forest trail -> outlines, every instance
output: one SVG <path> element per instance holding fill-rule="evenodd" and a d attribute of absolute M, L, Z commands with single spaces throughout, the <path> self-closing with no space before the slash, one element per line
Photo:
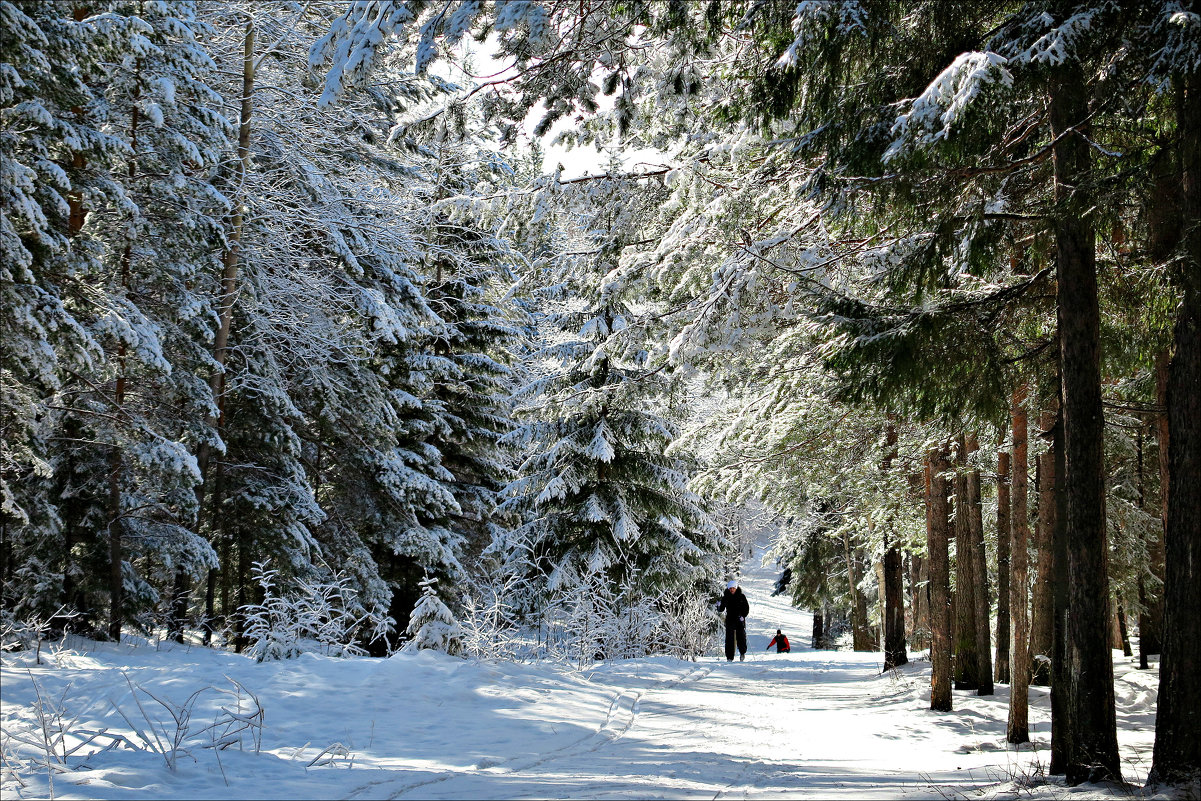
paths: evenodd
<path fill-rule="evenodd" d="M 587 676 L 590 683 L 604 688 L 610 702 L 599 726 L 583 736 L 573 735 L 559 746 L 536 755 L 487 761 L 467 769 L 378 781 L 356 787 L 347 798 L 706 798 L 928 798 L 941 792 L 965 792 L 1006 779 L 1031 759 L 1032 751 L 1008 752 L 1003 742 L 1007 694 L 973 701 L 972 711 L 956 716 L 936 716 L 928 711 L 928 665 L 917 664 L 887 676 L 880 675 L 880 654 L 811 650 L 811 614 L 770 595 L 778 569 L 761 567 L 758 549 L 744 567 L 740 581 L 750 601 L 747 662 L 728 663 L 719 655 L 688 664 L 671 660 L 632 660 L 601 664 Z M 778 627 L 788 635 L 794 652 L 782 655 L 764 650 Z M 1034 711 L 1036 732 L 1045 723 Z"/>
<path fill-rule="evenodd" d="M 3 667 L 4 730 L 36 732 L 38 697 L 52 699 L 87 729 L 121 732 L 132 746 L 144 740 L 130 725 L 171 731 L 167 714 L 149 695 L 178 703 L 195 693 L 198 731 L 232 700 L 216 690 L 235 680 L 254 694 L 265 713 L 260 749 L 243 737 L 239 746 L 215 753 L 202 733 L 188 735 L 178 769 L 171 770 L 149 744 L 76 759 L 56 780 L 57 797 L 92 799 L 300 798 L 329 799 L 587 798 L 596 799 L 960 798 L 1046 763 L 1049 731 L 1046 690 L 1031 688 L 1031 745 L 1016 751 L 1004 743 L 1009 689 L 1001 684 L 995 697 L 956 691 L 952 714 L 929 712 L 929 663 L 918 662 L 881 676 L 879 654 L 810 650 L 811 616 L 770 595 L 777 569 L 760 565 L 758 551 L 749 557 L 740 581 L 750 601 L 748 661 L 727 663 L 722 655 L 689 662 L 663 656 L 596 663 L 583 671 L 556 661 L 521 662 L 464 660 L 431 651 L 401 652 L 387 659 L 342 659 L 314 654 L 263 664 L 227 651 L 127 638 L 121 645 L 74 639 L 38 665 L 30 652 L 7 655 Z M 1141 783 L 1150 764 L 1158 673 L 1134 670 L 1130 659 L 1115 658 L 1120 740 L 1125 778 Z M 25 774 L 26 788 L 9 785 L 13 798 L 48 798 L 44 771 Z M 1101 797 L 1053 785 L 1043 796 L 1013 787 L 984 797 Z M 763 650 L 778 627 L 790 636 L 794 652 L 781 655 Z"/>

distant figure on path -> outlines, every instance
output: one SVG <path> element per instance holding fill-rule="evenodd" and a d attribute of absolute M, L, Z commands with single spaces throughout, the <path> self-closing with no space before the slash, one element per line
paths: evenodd
<path fill-rule="evenodd" d="M 778 628 L 776 634 L 768 645 L 764 650 L 769 650 L 773 645 L 777 648 L 777 653 L 790 653 L 790 645 L 787 637 Z"/>
<path fill-rule="evenodd" d="M 735 580 L 730 580 L 717 606 L 718 612 L 726 611 L 725 626 L 725 652 L 727 661 L 733 661 L 736 641 L 740 660 L 745 660 L 746 644 L 745 618 L 749 613 L 749 603 Z"/>

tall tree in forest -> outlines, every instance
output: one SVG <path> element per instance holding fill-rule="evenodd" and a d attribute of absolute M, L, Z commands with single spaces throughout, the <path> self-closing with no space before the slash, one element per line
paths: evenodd
<path fill-rule="evenodd" d="M 1012 432 L 1013 454 L 1012 458 L 1011 563 L 1010 610 L 1012 622 L 1011 653 L 1011 681 L 1007 740 L 1012 743 L 1029 742 L 1028 709 L 1028 687 L 1030 671 L 1028 648 L 1028 523 L 1027 490 L 1028 485 L 1026 385 L 1022 384 L 1013 392 L 1012 409 Z"/>
<path fill-rule="evenodd" d="M 930 510 L 928 528 L 928 544 L 930 585 L 931 645 L 932 678 L 931 691 L 931 709 L 937 711 L 950 711 L 952 707 L 952 681 L 951 606 L 949 594 L 949 517 L 947 505 L 948 490 L 945 475 L 949 467 L 944 446 L 937 446 L 929 451 L 926 469 L 930 477 L 930 491 L 927 501 Z"/>
<path fill-rule="evenodd" d="M 603 193 L 608 199 L 591 207 L 585 223 L 568 217 L 565 227 L 571 236 L 544 297 L 547 307 L 541 323 L 545 346 L 535 355 L 543 370 L 515 395 L 521 425 L 506 438 L 522 451 L 525 459 L 507 488 L 505 507 L 522 518 L 517 528 L 492 544 L 492 550 L 526 563 L 543 598 L 573 586 L 583 577 L 596 576 L 615 592 L 627 584 L 646 597 L 713 579 L 705 554 L 713 554 L 716 531 L 700 504 L 700 498 L 687 488 L 688 463 L 667 451 L 679 429 L 655 409 L 653 401 L 666 396 L 669 386 L 663 374 L 648 370 L 647 355 L 629 327 L 636 314 L 623 295 L 624 283 L 615 271 L 617 254 L 642 225 L 647 187 L 606 178 L 586 191 Z"/>
<path fill-rule="evenodd" d="M 971 521 L 972 512 L 969 501 L 966 438 L 961 434 L 958 438 L 956 449 L 954 486 L 955 558 L 955 610 L 954 687 L 959 690 L 975 690 L 979 688 L 976 619 L 976 594 L 978 590 L 974 569 Z"/>
<path fill-rule="evenodd" d="M 1108 644 L 1108 600 L 1103 458 L 1103 414 L 1100 389 L 1099 317 L 1096 268 L 1096 236 L 1092 197 L 1083 189 L 1092 182 L 1092 148 L 1088 138 L 1089 100 L 1083 65 L 1074 58 L 1050 68 L 1048 99 L 1057 208 L 1054 223 L 1058 285 L 1057 312 L 1064 439 L 1068 593 L 1066 671 L 1069 686 L 1064 689 L 1073 732 L 1064 769 L 1069 783 L 1120 778 L 1111 659 Z M 1055 9 L 1060 20 L 1075 10 L 1066 4 Z"/>
<path fill-rule="evenodd" d="M 967 473 L 967 500 L 969 515 L 969 548 L 968 557 L 972 560 L 976 589 L 973 600 L 973 614 L 976 639 L 978 695 L 990 695 L 994 694 L 991 633 L 991 606 L 988 582 L 986 546 L 984 532 L 979 468 L 972 466 Z M 968 457 L 978 450 L 977 434 L 969 433 L 963 438 Z"/>
<path fill-rule="evenodd" d="M 1029 654 L 1031 661 L 1031 684 L 1045 686 L 1050 683 L 1050 666 L 1053 643 L 1054 609 L 1052 596 L 1054 583 L 1053 562 L 1053 540 L 1057 515 L 1057 488 L 1055 470 L 1055 453 L 1051 447 L 1038 456 L 1038 512 L 1034 550 L 1037 555 L 1037 570 L 1032 592 Z M 1040 436 L 1052 435 L 1056 417 L 1055 411 L 1043 411 L 1040 418 Z"/>
<path fill-rule="evenodd" d="M 1196 735 L 1201 722 L 1201 690 L 1195 678 L 1201 663 L 1201 537 L 1201 493 L 1185 490 L 1201 485 L 1201 67 L 1198 63 L 1196 37 L 1193 33 L 1192 58 L 1175 76 L 1175 106 L 1182 192 L 1182 218 L 1185 223 L 1175 277 L 1184 293 L 1175 326 L 1174 347 L 1167 389 L 1170 435 L 1169 454 L 1171 485 L 1165 541 L 1164 617 L 1160 688 L 1158 698 L 1154 759 L 1148 780 L 1150 784 L 1198 782 L 1201 778 L 1201 738 Z"/>
<path fill-rule="evenodd" d="M 996 527 L 997 557 L 997 590 L 998 600 L 996 640 L 995 681 L 1007 684 L 1011 681 L 1010 645 L 1011 610 L 1010 603 L 1011 557 L 1011 537 L 1010 530 L 1011 508 L 1010 490 L 1011 486 L 1011 453 L 1003 449 L 998 451 L 996 480 L 997 484 L 997 508 Z"/>
<path fill-rule="evenodd" d="M 885 531 L 883 570 L 884 578 L 881 590 L 884 600 L 884 618 L 882 622 L 883 634 L 884 670 L 889 670 L 907 663 L 902 556 L 894 535 L 890 542 L 888 530 Z M 889 420 L 885 432 L 885 458 L 882 463 L 882 470 L 889 470 L 896 455 L 896 446 L 898 435 L 895 422 Z"/>

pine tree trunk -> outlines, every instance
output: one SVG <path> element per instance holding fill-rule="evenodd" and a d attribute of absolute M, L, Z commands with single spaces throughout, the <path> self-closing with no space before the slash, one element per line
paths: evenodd
<path fill-rule="evenodd" d="M 1164 552 L 1165 548 L 1164 537 L 1167 524 L 1171 482 L 1169 466 L 1170 434 L 1167 393 L 1170 357 L 1170 351 L 1165 349 L 1156 356 L 1156 400 L 1162 410 L 1158 415 L 1156 421 L 1162 524 L 1148 543 L 1149 571 L 1159 582 L 1154 591 L 1149 591 L 1140 575 L 1140 600 L 1141 608 L 1139 620 L 1140 646 L 1140 668 L 1148 669 L 1150 655 L 1160 655 L 1162 648 L 1163 596 L 1163 584 L 1165 573 Z"/>
<path fill-rule="evenodd" d="M 1010 510 L 1011 506 L 1010 487 L 1011 454 L 1005 451 L 999 451 L 997 470 L 997 552 L 998 573 L 997 586 L 998 608 L 997 617 L 995 681 L 1007 684 L 1011 682 L 1010 649 L 1011 625 L 1010 602 L 1010 581 L 1011 565 L 1010 542 Z"/>
<path fill-rule="evenodd" d="M 1120 647 L 1124 656 L 1131 657 L 1133 653 L 1128 634 L 1125 611 L 1124 606 L 1119 599 L 1115 605 L 1115 619 L 1117 627 L 1118 647 Z"/>
<path fill-rule="evenodd" d="M 1184 237 L 1184 257 L 1178 267 L 1184 295 L 1174 330 L 1175 353 L 1170 366 L 1167 399 L 1171 436 L 1169 450 L 1171 488 L 1165 537 L 1165 568 L 1163 637 L 1153 763 L 1148 784 L 1181 784 L 1201 781 L 1201 684 L 1197 678 L 1201 668 L 1201 490 L 1201 402 L 1201 162 L 1201 69 L 1196 69 L 1184 79 L 1176 98 L 1181 171 L 1183 180 L 1183 218 L 1189 226 Z"/>
<path fill-rule="evenodd" d="M 912 588 L 912 596 L 911 605 L 913 621 L 911 643 L 913 648 L 918 649 L 929 648 L 929 608 L 927 560 L 918 554 L 910 554 L 910 572 Z"/>
<path fill-rule="evenodd" d="M 1054 225 L 1058 274 L 1057 304 L 1064 431 L 1068 597 L 1065 700 L 1072 729 L 1065 774 L 1071 786 L 1085 781 L 1120 780 L 1111 654 L 1108 645 L 1108 549 L 1106 541 L 1103 450 L 1104 422 L 1100 388 L 1100 320 L 1095 257 L 1096 235 L 1092 214 L 1093 198 L 1084 188 L 1092 184 L 1091 145 L 1087 138 L 1089 107 L 1086 81 L 1077 62 L 1066 62 L 1052 71 L 1049 110 L 1051 127 L 1057 212 Z"/>
<path fill-rule="evenodd" d="M 850 587 L 852 635 L 853 649 L 857 651 L 876 651 L 871 640 L 868 623 L 866 600 L 859 588 L 863 578 L 863 567 L 859 549 L 851 547 L 849 534 L 844 533 L 844 551 L 848 569 L 847 574 Z"/>
<path fill-rule="evenodd" d="M 948 541 L 950 525 L 947 498 L 948 489 L 945 474 L 948 468 L 945 445 L 928 452 L 926 468 L 929 479 L 927 543 L 929 563 L 932 679 L 931 686 L 931 709 L 937 711 L 952 711 L 951 641 L 951 608 L 949 594 L 949 545 Z"/>
<path fill-rule="evenodd" d="M 882 566 L 881 592 L 883 604 L 882 617 L 884 661 L 885 672 L 908 662 L 905 632 L 904 577 L 902 554 L 891 531 L 885 530 L 885 553 Z M 883 472 L 890 470 L 897 453 L 898 432 L 894 421 L 890 416 L 885 429 L 886 452 L 881 467 Z"/>
<path fill-rule="evenodd" d="M 1068 606 L 1067 529 L 1067 496 L 1063 482 L 1057 479 L 1055 485 L 1056 520 L 1052 532 L 1052 562 L 1053 580 L 1052 599 L 1054 615 L 1051 672 L 1052 744 L 1048 772 L 1052 775 L 1064 775 L 1073 731 L 1070 718 L 1071 710 L 1066 701 L 1068 632 L 1067 623 Z M 1055 476 L 1065 475 L 1065 461 L 1062 408 L 1062 387 L 1059 391 L 1060 404 L 1052 436 Z"/>
<path fill-rule="evenodd" d="M 976 604 L 975 595 L 977 590 L 972 553 L 973 548 L 966 459 L 967 455 L 965 438 L 962 433 L 959 438 L 955 462 L 956 470 L 954 481 L 954 526 L 956 547 L 955 566 L 956 577 L 954 611 L 954 688 L 958 690 L 974 690 L 979 688 L 976 622 Z"/>
<path fill-rule="evenodd" d="M 816 650 L 825 648 L 824 635 L 824 617 L 822 608 L 818 607 L 813 610 L 812 637 L 812 647 Z"/>
<path fill-rule="evenodd" d="M 218 306 L 218 328 L 214 339 L 213 357 L 218 366 L 210 378 L 210 387 L 216 410 L 205 419 L 206 427 L 219 434 L 224 424 L 225 412 L 225 373 L 228 357 L 234 305 L 238 291 L 241 247 L 245 222 L 245 206 L 244 185 L 251 168 L 250 142 L 256 67 L 254 58 L 255 30 L 253 19 L 247 20 L 243 41 L 243 79 L 238 134 L 237 159 L 234 163 L 233 183 L 238 192 L 234 196 L 227 245 L 223 258 L 223 268 Z M 207 440 L 198 445 L 196 455 L 201 479 L 196 489 L 199 509 L 203 515 L 205 496 L 210 485 L 209 467 L 212 455 L 212 446 Z M 203 521 L 198 521 L 198 531 Z"/>
<path fill-rule="evenodd" d="M 884 577 L 885 610 L 886 618 L 884 624 L 884 671 L 908 663 L 905 634 L 904 607 L 903 599 L 904 595 L 903 577 L 901 553 L 894 543 L 888 546 L 885 552 L 883 567 Z"/>
<path fill-rule="evenodd" d="M 977 666 L 978 696 L 994 695 L 991 632 L 991 607 L 987 567 L 987 558 L 983 524 L 980 479 L 980 470 L 972 468 L 967 475 L 967 484 L 970 538 L 970 556 L 972 560 L 976 589 L 974 596 Z M 979 449 L 976 434 L 966 434 L 965 441 L 968 455 Z"/>
<path fill-rule="evenodd" d="M 1027 390 L 1024 382 L 1013 393 L 1011 409 L 1013 453 L 1012 457 L 1011 554 L 1010 610 L 1012 626 L 1011 647 L 1011 683 L 1007 741 L 1015 744 L 1029 742 L 1028 709 L 1028 687 L 1030 672 L 1028 641 L 1027 583 L 1028 579 L 1028 435 L 1027 414 L 1025 406 Z"/>
<path fill-rule="evenodd" d="M 108 460 L 109 472 L 108 476 L 110 517 L 108 526 L 109 542 L 109 586 L 110 600 L 108 637 L 119 643 L 124 616 L 123 543 L 122 531 L 124 523 L 121 511 L 121 492 L 120 483 L 123 470 L 121 451 L 115 447 L 110 450 Z"/>
<path fill-rule="evenodd" d="M 1050 684 L 1050 666 L 1053 643 L 1054 606 L 1052 601 L 1053 569 L 1052 539 L 1056 522 L 1055 455 L 1052 447 L 1038 457 L 1038 515 L 1036 524 L 1035 549 L 1037 556 L 1037 571 L 1032 592 L 1031 635 L 1030 639 L 1031 677 L 1031 685 L 1046 686 Z M 1040 419 L 1040 428 L 1045 435 L 1053 431 L 1056 417 L 1055 410 L 1043 410 Z"/>

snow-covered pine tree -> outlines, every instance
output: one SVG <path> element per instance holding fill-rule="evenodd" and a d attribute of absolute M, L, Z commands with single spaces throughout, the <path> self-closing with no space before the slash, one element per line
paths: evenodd
<path fill-rule="evenodd" d="M 95 72 L 95 32 L 81 20 L 86 15 L 64 4 L 3 2 L 0 6 L 0 40 L 5 68 L 0 74 L 0 144 L 4 205 L 0 223 L 0 308 L 4 345 L 0 355 L 0 414 L 4 421 L 4 447 L 0 456 L 0 511 L 3 522 L 4 606 L 28 614 L 50 614 L 63 600 L 64 587 L 71 603 L 79 599 L 71 585 L 83 575 L 68 555 L 74 530 L 52 495 L 52 443 L 59 415 L 43 400 L 59 394 L 72 373 L 86 373 L 103 360 L 103 350 L 78 318 L 79 309 L 70 299 L 73 283 L 64 285 L 66 276 L 91 274 L 96 268 L 95 253 L 101 246 L 84 227 L 87 208 L 83 201 L 120 193 L 106 171 L 122 154 L 122 142 L 102 130 L 103 119 L 93 112 L 94 95 L 85 78 Z M 93 525 L 103 518 L 102 505 L 92 502 Z M 90 433 L 76 429 L 75 436 L 88 440 Z"/>
<path fill-rule="evenodd" d="M 270 556 L 286 578 L 312 575 L 321 551 L 332 568 L 353 574 L 365 604 L 393 605 L 392 617 L 401 619 L 392 597 L 400 581 L 389 574 L 389 562 L 401 557 L 433 565 L 456 565 L 451 534 L 440 524 L 428 525 L 422 515 L 442 519 L 455 500 L 441 485 L 447 477 L 427 441 L 433 430 L 420 399 L 432 382 L 418 342 L 436 318 L 425 303 L 413 265 L 421 251 L 406 217 L 416 206 L 406 187 L 418 173 L 385 146 L 395 104 L 402 102 L 404 85 L 389 95 L 365 94 L 337 109 L 318 111 L 306 99 L 305 73 L 293 56 L 307 46 L 305 34 L 326 23 L 325 11 L 258 4 L 226 4 L 214 18 L 221 35 L 214 47 L 219 61 L 240 78 L 226 89 L 230 98 L 242 97 L 247 24 L 257 32 L 251 56 L 256 84 L 289 88 L 280 101 L 252 109 L 249 165 L 237 188 L 245 211 L 238 254 L 241 267 L 231 335 L 221 435 L 226 447 L 211 466 L 209 532 L 221 555 L 222 570 L 209 577 L 205 615 L 225 616 L 249 600 L 249 566 Z"/>
<path fill-rule="evenodd" d="M 420 581 L 421 595 L 409 618 L 406 630 L 413 648 L 435 650 L 452 655 L 457 655 L 462 651 L 461 629 L 452 612 L 439 597 L 436 588 L 437 579 L 428 574 Z"/>
<path fill-rule="evenodd" d="M 474 197 L 487 192 L 500 193 L 511 187 L 511 169 L 499 155 L 477 146 L 474 139 L 460 140 L 441 119 L 422 148 L 429 153 L 426 165 L 429 218 L 426 223 L 425 277 L 428 301 L 440 320 L 431 332 L 430 347 L 433 356 L 446 360 L 447 374 L 433 386 L 429 402 L 438 412 L 442 429 L 436 438 L 442 465 L 454 476 L 450 486 L 460 507 L 452 517 L 453 528 L 464 536 L 463 557 L 475 562 L 491 542 L 504 534 L 498 511 L 498 494 L 512 475 L 501 439 L 513 427 L 510 398 L 513 388 L 510 352 L 519 335 L 513 307 L 502 308 L 498 301 L 515 280 L 514 265 L 521 258 L 499 234 L 503 219 L 482 213 Z"/>
<path fill-rule="evenodd" d="M 510 436 L 527 454 L 516 479 L 508 486 L 506 506 L 522 513 L 523 522 L 506 544 L 511 554 L 528 554 L 532 569 L 541 575 L 543 594 L 571 589 L 563 585 L 573 576 L 601 576 L 615 591 L 626 583 L 649 595 L 710 579 L 706 557 L 715 551 L 715 532 L 696 495 L 687 489 L 688 468 L 683 460 L 666 452 L 678 430 L 654 408 L 667 394 L 668 384 L 662 373 L 649 369 L 647 352 L 631 325 L 639 318 L 622 293 L 623 283 L 613 274 L 620 249 L 640 231 L 642 187 L 632 190 L 619 179 L 592 181 L 584 191 L 590 203 L 588 217 L 564 220 L 565 234 L 561 259 L 545 291 L 540 333 L 545 346 L 534 355 L 537 374 L 518 394 L 518 415 L 526 421 Z"/>
<path fill-rule="evenodd" d="M 16 190 L 24 181 L 20 164 L 27 160 L 50 171 L 29 198 L 43 206 L 42 216 L 29 216 L 32 206 L 20 202 L 16 236 L 5 243 L 38 242 L 32 263 L 17 252 L 5 264 L 52 267 L 42 288 L 49 293 L 36 314 L 20 316 L 14 333 L 57 308 L 72 308 L 75 319 L 63 318 L 46 331 L 45 344 L 30 356 L 85 328 L 84 350 L 66 356 L 64 379 L 47 400 L 43 423 L 57 428 L 52 461 L 63 537 L 49 536 L 49 516 L 38 526 L 43 544 L 62 544 L 61 569 L 34 556 L 25 566 L 44 588 L 48 573 L 61 573 L 63 598 L 93 624 L 107 595 L 109 634 L 115 637 L 126 617 L 147 609 L 164 585 L 162 573 L 145 574 L 146 558 L 167 573 L 180 563 L 193 570 L 211 560 L 211 552 L 189 532 L 196 469 L 185 444 L 196 410 L 209 402 L 207 392 L 191 376 L 204 353 L 197 345 L 206 312 L 203 272 L 221 235 L 215 219 L 225 212 L 224 200 L 205 183 L 228 136 L 215 95 L 204 82 L 212 63 L 198 45 L 194 3 L 108 2 L 88 5 L 4 4 L 5 43 L 13 42 L 13 65 L 38 64 L 14 91 L 13 123 L 47 102 L 21 137 L 8 139 Z M 51 144 L 36 133 L 43 125 L 58 134 Z M 4 285 L 20 290 L 22 279 Z M 126 609 L 122 595 L 135 599 Z"/>

